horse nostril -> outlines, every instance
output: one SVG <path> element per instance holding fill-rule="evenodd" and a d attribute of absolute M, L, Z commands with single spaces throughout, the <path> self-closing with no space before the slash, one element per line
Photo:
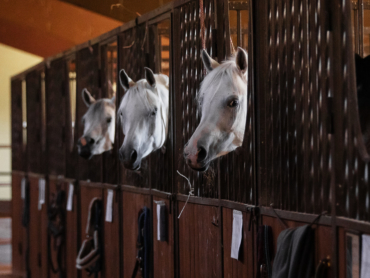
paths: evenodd
<path fill-rule="evenodd" d="M 197 162 L 201 162 L 204 161 L 207 156 L 207 152 L 203 147 L 199 147 L 198 149 L 198 153 Z"/>
<path fill-rule="evenodd" d="M 89 144 L 92 145 L 95 143 L 95 140 L 92 138 L 89 139 Z"/>
<path fill-rule="evenodd" d="M 134 163 L 135 162 L 137 158 L 137 154 L 136 150 L 133 150 L 131 153 L 131 154 L 130 158 L 132 163 Z"/>

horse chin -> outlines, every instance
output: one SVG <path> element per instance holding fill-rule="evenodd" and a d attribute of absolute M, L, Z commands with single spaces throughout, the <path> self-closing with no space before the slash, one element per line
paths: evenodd
<path fill-rule="evenodd" d="M 193 170 L 199 172 L 204 172 L 208 170 L 210 163 L 206 163 L 204 166 L 200 167 L 192 167 L 190 164 L 189 167 Z"/>

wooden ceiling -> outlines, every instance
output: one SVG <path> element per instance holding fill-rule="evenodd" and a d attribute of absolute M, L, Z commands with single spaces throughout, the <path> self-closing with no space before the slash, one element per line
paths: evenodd
<path fill-rule="evenodd" d="M 87 41 L 122 25 L 122 22 L 78 7 L 74 5 L 55 0 L 0 0 L 0 43 L 8 45 L 39 56 L 46 57 L 56 54 L 73 46 Z"/>
<path fill-rule="evenodd" d="M 127 22 L 139 16 L 151 11 L 173 0 L 103 0 L 61 0 L 86 9 L 100 14 L 123 22 Z"/>

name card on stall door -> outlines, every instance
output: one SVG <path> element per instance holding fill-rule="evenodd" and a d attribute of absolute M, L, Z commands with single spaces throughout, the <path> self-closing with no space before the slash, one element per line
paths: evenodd
<path fill-rule="evenodd" d="M 370 276 L 370 235 L 367 235 L 363 234 L 362 237 L 362 246 L 361 251 L 362 249 L 361 260 L 361 278 L 369 278 Z"/>
<path fill-rule="evenodd" d="M 21 185 L 21 199 L 23 200 L 25 199 L 26 191 L 26 178 L 22 178 Z"/>
<path fill-rule="evenodd" d="M 72 211 L 73 207 L 73 198 L 74 190 L 74 186 L 71 182 L 69 185 L 68 197 L 67 201 L 67 205 L 66 210 L 68 211 Z"/>
<path fill-rule="evenodd" d="M 237 210 L 233 210 L 233 220 L 232 235 L 231 254 L 231 258 L 237 259 L 238 260 L 239 255 L 239 251 L 241 243 L 242 237 L 243 217 L 242 212 Z"/>
<path fill-rule="evenodd" d="M 41 210 L 42 208 L 42 206 L 45 202 L 45 179 L 41 178 L 43 179 L 39 179 L 39 195 L 38 210 Z"/>
<path fill-rule="evenodd" d="M 108 222 L 112 222 L 112 218 L 113 202 L 113 191 L 112 189 L 108 189 L 107 192 L 107 199 L 106 212 L 105 221 Z"/>
<path fill-rule="evenodd" d="M 167 232 L 166 213 L 166 206 L 164 202 L 162 201 L 156 202 L 157 204 L 157 240 L 160 241 L 166 241 L 167 239 Z"/>

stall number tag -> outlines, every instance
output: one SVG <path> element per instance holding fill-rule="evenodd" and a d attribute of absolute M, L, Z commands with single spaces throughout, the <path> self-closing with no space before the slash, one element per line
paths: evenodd
<path fill-rule="evenodd" d="M 107 192 L 107 198 L 106 212 L 105 221 L 107 222 L 112 222 L 112 218 L 113 202 L 113 191 L 112 189 L 108 189 Z"/>
<path fill-rule="evenodd" d="M 23 178 L 21 182 L 21 199 L 23 200 L 25 199 L 26 191 L 26 178 Z"/>
<path fill-rule="evenodd" d="M 242 237 L 243 217 L 242 213 L 241 211 L 233 210 L 233 220 L 232 235 L 231 254 L 231 258 L 237 259 L 238 260 L 239 255 L 239 251 L 241 243 Z"/>
<path fill-rule="evenodd" d="M 45 179 L 39 179 L 39 196 L 38 209 L 41 210 L 42 208 L 42 206 L 45 202 Z"/>
<path fill-rule="evenodd" d="M 74 186 L 71 182 L 69 185 L 68 197 L 67 201 L 67 205 L 66 210 L 68 211 L 72 211 L 73 205 L 73 198 L 74 190 Z"/>

